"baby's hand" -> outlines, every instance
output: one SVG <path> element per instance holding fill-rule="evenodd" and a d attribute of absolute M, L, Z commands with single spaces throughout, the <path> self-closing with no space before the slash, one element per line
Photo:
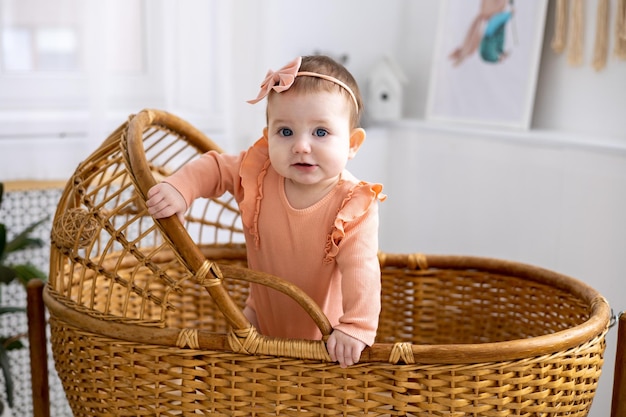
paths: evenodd
<path fill-rule="evenodd" d="M 334 330 L 329 337 L 327 344 L 327 348 L 330 356 L 333 361 L 338 361 L 342 368 L 353 365 L 359 361 L 361 353 L 366 346 L 365 343 L 338 330 Z"/>
<path fill-rule="evenodd" d="M 184 212 L 187 210 L 185 198 L 171 185 L 167 183 L 159 183 L 151 188 L 148 192 L 146 204 L 151 215 L 157 219 L 169 217 L 176 214 L 181 222 L 184 223 Z"/>

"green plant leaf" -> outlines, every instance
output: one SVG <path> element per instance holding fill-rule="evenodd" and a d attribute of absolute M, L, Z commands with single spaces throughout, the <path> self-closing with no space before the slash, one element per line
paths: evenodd
<path fill-rule="evenodd" d="M 14 269 L 8 266 L 7 266 L 0 264 L 0 283 L 7 284 L 11 283 L 17 276 L 17 275 Z"/>
<path fill-rule="evenodd" d="M 1 261 L 4 257 L 4 253 L 6 244 L 6 228 L 4 224 L 0 223 L 0 259 Z"/>
<path fill-rule="evenodd" d="M 21 349 L 25 347 L 21 340 L 19 339 L 23 336 L 19 335 L 18 336 L 8 337 L 0 337 L 0 344 L 5 350 L 9 351 L 14 350 Z"/>
<path fill-rule="evenodd" d="M 34 238 L 26 236 L 21 234 L 6 244 L 5 251 L 5 255 L 10 253 L 19 251 L 31 248 L 38 248 L 43 246 L 44 242 L 41 238 Z"/>
<path fill-rule="evenodd" d="M 16 307 L 0 306 L 0 315 L 8 313 L 22 313 L 26 312 L 26 308 L 24 307 Z"/>
<path fill-rule="evenodd" d="M 10 241 L 6 245 L 4 249 L 3 256 L 5 256 L 9 253 L 30 248 L 40 247 L 43 246 L 44 242 L 41 238 L 33 238 L 29 236 L 35 228 L 44 223 L 48 219 L 42 219 L 36 222 L 35 222 L 30 225 L 16 236 Z"/>
<path fill-rule="evenodd" d="M 9 407 L 13 408 L 14 398 L 14 385 L 11 373 L 10 366 L 10 362 L 7 350 L 4 346 L 4 344 L 0 344 L 0 367 L 2 370 L 3 376 L 5 381 L 5 385 L 7 400 Z"/>
<path fill-rule="evenodd" d="M 31 264 L 21 264 L 19 265 L 13 265 L 9 268 L 12 268 L 15 272 L 17 277 L 21 283 L 25 285 L 31 280 L 37 278 L 44 280 L 47 280 L 47 275 L 42 271 L 35 266 Z"/>

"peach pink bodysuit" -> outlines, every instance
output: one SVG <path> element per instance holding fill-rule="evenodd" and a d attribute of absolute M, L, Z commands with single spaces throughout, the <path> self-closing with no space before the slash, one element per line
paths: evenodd
<path fill-rule="evenodd" d="M 239 204 L 246 242 L 249 268 L 272 274 L 294 283 L 308 294 L 321 308 L 335 328 L 370 345 L 374 343 L 380 310 L 380 269 L 377 256 L 378 248 L 378 201 L 384 199 L 381 185 L 358 181 L 345 169 L 337 186 L 318 202 L 306 209 L 295 209 L 289 204 L 284 191 L 284 178 L 277 173 L 270 164 L 266 139 L 262 138 L 251 147 L 237 156 L 210 152 L 187 164 L 166 180 L 182 194 L 188 205 L 197 197 L 217 197 L 229 191 Z M 317 340 L 321 338 L 321 333 L 313 321 L 299 305 L 287 296 L 259 284 L 251 284 L 249 297 L 247 303 L 256 313 L 261 333 L 269 336 Z"/>

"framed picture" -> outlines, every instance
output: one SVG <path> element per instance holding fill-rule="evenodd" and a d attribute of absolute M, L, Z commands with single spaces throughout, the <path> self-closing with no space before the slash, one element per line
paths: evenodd
<path fill-rule="evenodd" d="M 479 124 L 527 129 L 530 125 L 540 57 L 543 41 L 547 4 L 547 0 L 443 0 L 440 12 L 440 19 L 430 82 L 426 118 L 432 120 Z"/>

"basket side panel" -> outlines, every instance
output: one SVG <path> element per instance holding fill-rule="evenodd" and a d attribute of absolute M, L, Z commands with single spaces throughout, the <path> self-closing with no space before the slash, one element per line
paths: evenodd
<path fill-rule="evenodd" d="M 456 344 L 497 342 L 529 338 L 549 334 L 570 328 L 583 323 L 590 317 L 590 306 L 571 294 L 544 284 L 512 276 L 473 270 L 413 270 L 406 268 L 387 267 L 382 269 L 382 306 L 377 341 L 382 343 L 411 342 L 415 344 Z"/>
<path fill-rule="evenodd" d="M 541 415 L 547 417 L 586 416 L 594 396 L 602 363 L 604 334 L 583 345 L 557 354 L 500 363 L 479 363 L 468 365 L 393 365 L 386 363 L 366 363 L 344 369 L 335 364 L 314 361 L 162 347 L 157 345 L 140 345 L 85 332 L 52 318 L 54 354 L 58 370 L 74 415 L 94 417 L 116 415 L 190 415 L 206 413 L 225 416 L 325 416 L 348 415 L 379 416 L 399 415 L 410 416 L 429 416 L 458 415 L 480 417 L 523 415 Z"/>

